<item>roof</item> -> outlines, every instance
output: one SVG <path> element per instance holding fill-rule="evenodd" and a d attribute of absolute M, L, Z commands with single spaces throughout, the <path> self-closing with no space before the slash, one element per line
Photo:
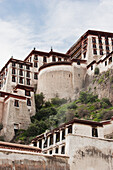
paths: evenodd
<path fill-rule="evenodd" d="M 28 56 L 26 57 L 24 61 L 26 61 L 31 55 L 36 54 L 34 55 L 47 56 L 48 57 L 52 55 L 55 55 L 68 58 L 70 57 L 70 55 L 62 53 L 52 51 L 48 52 L 39 51 L 35 50 L 32 50 Z"/>
<path fill-rule="evenodd" d="M 101 37 L 102 36 L 113 37 L 113 33 L 109 32 L 100 31 L 94 30 L 89 30 L 87 31 L 74 43 L 67 52 L 66 54 L 70 54 L 72 48 L 73 49 L 76 45 L 77 44 L 85 38 L 86 36 L 91 35 L 100 36 Z"/>
<path fill-rule="evenodd" d="M 26 65 L 32 66 L 32 63 L 24 61 L 11 58 L 10 58 L 3 68 L 1 69 L 0 73 L 0 75 L 7 66 L 10 62 L 14 62 L 19 63 Z"/>
<path fill-rule="evenodd" d="M 1 142 L 0 140 L 0 148 L 6 149 L 17 150 L 33 152 L 41 153 L 41 149 L 36 147 L 25 145 L 12 143 L 6 142 Z"/>
<path fill-rule="evenodd" d="M 26 97 L 14 94 L 1 91 L 0 90 L 0 94 L 3 96 L 1 97 L 5 97 L 6 96 L 5 100 L 9 98 L 10 97 L 16 98 L 19 99 L 26 100 Z"/>

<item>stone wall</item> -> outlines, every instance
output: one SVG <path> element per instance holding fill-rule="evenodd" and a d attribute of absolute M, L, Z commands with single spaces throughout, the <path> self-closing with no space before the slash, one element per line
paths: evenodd
<path fill-rule="evenodd" d="M 15 151 L 17 152 L 6 150 L 0 149 L 0 170 L 69 170 L 68 157 L 62 156 L 64 157 L 58 156 L 49 156 L 45 155 L 45 156 L 40 154 L 27 152 L 23 152 Z"/>
<path fill-rule="evenodd" d="M 106 170 L 112 170 L 113 168 L 113 155 L 112 157 L 113 151 L 113 140 L 108 140 L 96 138 L 86 137 L 82 136 L 78 136 L 70 134 L 69 134 L 66 139 L 66 154 L 70 157 L 69 162 L 70 166 L 70 170 L 75 170 L 73 169 L 80 170 L 101 170 L 99 169 Z"/>

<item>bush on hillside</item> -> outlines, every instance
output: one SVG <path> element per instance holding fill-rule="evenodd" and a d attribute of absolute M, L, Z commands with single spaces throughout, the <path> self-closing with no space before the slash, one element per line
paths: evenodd
<path fill-rule="evenodd" d="M 94 71 L 94 74 L 97 75 L 99 74 L 99 68 L 97 66 Z"/>
<path fill-rule="evenodd" d="M 94 95 L 91 93 L 84 92 L 80 92 L 80 94 L 79 101 L 80 99 L 81 103 L 85 103 L 84 104 L 96 102 L 98 98 L 98 95 Z"/>

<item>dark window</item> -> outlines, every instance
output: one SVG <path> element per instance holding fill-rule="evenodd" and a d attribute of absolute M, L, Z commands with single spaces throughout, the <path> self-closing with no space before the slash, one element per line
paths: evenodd
<path fill-rule="evenodd" d="M 30 106 L 31 106 L 31 100 L 29 99 L 27 99 L 27 105 Z"/>
<path fill-rule="evenodd" d="M 21 69 L 19 72 L 20 77 L 21 76 L 23 76 L 23 71 Z"/>
<path fill-rule="evenodd" d="M 94 137 L 98 137 L 98 133 L 97 128 L 92 128 L 92 136 Z"/>
<path fill-rule="evenodd" d="M 42 140 L 39 140 L 39 148 L 42 148 Z"/>
<path fill-rule="evenodd" d="M 25 89 L 25 94 L 26 96 L 30 96 L 30 91 L 26 90 Z"/>
<path fill-rule="evenodd" d="M 83 54 L 84 58 L 86 58 L 86 52 Z"/>
<path fill-rule="evenodd" d="M 109 58 L 109 63 L 113 62 L 112 61 L 112 57 Z"/>
<path fill-rule="evenodd" d="M 67 58 L 64 58 L 64 61 L 67 61 Z"/>
<path fill-rule="evenodd" d="M 96 48 L 96 44 L 93 44 L 93 48 Z"/>
<path fill-rule="evenodd" d="M 52 154 L 52 150 L 51 151 L 50 149 L 49 154 Z"/>
<path fill-rule="evenodd" d="M 96 43 L 96 38 L 94 37 L 92 37 L 92 42 L 95 43 Z"/>
<path fill-rule="evenodd" d="M 26 73 L 26 77 L 30 77 L 30 72 L 28 70 Z"/>
<path fill-rule="evenodd" d="M 61 61 L 61 58 L 58 58 L 58 61 Z"/>
<path fill-rule="evenodd" d="M 107 61 L 105 61 L 105 66 L 107 66 Z"/>
<path fill-rule="evenodd" d="M 107 51 L 107 54 L 109 54 L 109 51 Z"/>
<path fill-rule="evenodd" d="M 33 146 L 36 147 L 37 147 L 37 142 L 33 142 Z"/>
<path fill-rule="evenodd" d="M 36 73 L 34 73 L 34 79 L 38 80 L 36 79 L 38 79 L 38 74 Z"/>
<path fill-rule="evenodd" d="M 106 50 L 109 50 L 109 46 L 106 46 Z"/>
<path fill-rule="evenodd" d="M 34 60 L 38 60 L 38 56 L 36 54 L 34 57 Z"/>
<path fill-rule="evenodd" d="M 77 65 L 80 65 L 80 61 L 77 61 Z"/>
<path fill-rule="evenodd" d="M 12 74 L 16 74 L 16 69 L 12 68 Z"/>
<path fill-rule="evenodd" d="M 50 136 L 50 141 L 49 145 L 53 145 L 53 135 Z"/>
<path fill-rule="evenodd" d="M 23 84 L 23 78 L 21 76 L 19 79 L 19 83 Z"/>
<path fill-rule="evenodd" d="M 103 55 L 103 51 L 101 49 L 100 51 L 100 55 Z"/>
<path fill-rule="evenodd" d="M 56 135 L 56 143 L 60 141 L 60 132 L 57 132 Z"/>
<path fill-rule="evenodd" d="M 19 68 L 23 68 L 23 64 L 19 64 Z"/>
<path fill-rule="evenodd" d="M 29 70 L 30 70 L 30 66 L 26 65 L 26 69 Z"/>
<path fill-rule="evenodd" d="M 94 48 L 93 52 L 96 56 L 97 54 L 97 50 L 95 49 Z"/>
<path fill-rule="evenodd" d="M 27 79 L 27 85 L 30 85 L 30 79 Z"/>
<path fill-rule="evenodd" d="M 58 148 L 56 148 L 55 151 L 55 153 L 58 153 Z"/>
<path fill-rule="evenodd" d="M 68 129 L 68 133 L 72 133 L 72 126 L 69 126 Z"/>
<path fill-rule="evenodd" d="M 19 101 L 17 100 L 14 101 L 14 106 L 19 107 Z"/>
<path fill-rule="evenodd" d="M 103 46 L 101 45 L 99 45 L 99 49 L 103 49 Z"/>
<path fill-rule="evenodd" d="M 12 82 L 16 82 L 16 77 L 14 76 L 12 76 Z"/>
<path fill-rule="evenodd" d="M 44 146 L 42 147 L 46 148 L 47 147 L 47 143 L 48 139 L 46 137 L 44 144 Z"/>
<path fill-rule="evenodd" d="M 52 61 L 55 62 L 56 61 L 56 57 L 54 56 L 52 56 Z"/>
<path fill-rule="evenodd" d="M 15 67 L 16 65 L 16 63 L 14 62 L 12 62 L 12 66 Z"/>
<path fill-rule="evenodd" d="M 103 39 L 99 38 L 99 44 L 102 44 L 102 40 Z"/>
<path fill-rule="evenodd" d="M 47 62 L 47 57 L 45 55 L 43 58 L 43 62 Z"/>
<path fill-rule="evenodd" d="M 107 45 L 109 45 L 109 42 L 107 38 L 105 41 L 106 46 Z"/>
<path fill-rule="evenodd" d="M 91 70 L 93 70 L 93 65 L 91 65 Z"/>
<path fill-rule="evenodd" d="M 65 146 L 62 146 L 61 150 L 61 154 L 65 154 Z"/>
<path fill-rule="evenodd" d="M 36 67 L 38 67 L 38 63 L 36 62 L 34 62 L 34 67 L 38 68 Z"/>
<path fill-rule="evenodd" d="M 62 140 L 66 139 L 65 138 L 65 129 L 63 129 L 62 132 Z"/>

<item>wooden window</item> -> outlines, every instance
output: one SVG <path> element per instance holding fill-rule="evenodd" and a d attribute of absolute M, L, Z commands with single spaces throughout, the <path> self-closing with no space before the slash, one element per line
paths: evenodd
<path fill-rule="evenodd" d="M 92 43 L 96 43 L 96 38 L 94 37 L 92 37 Z"/>
<path fill-rule="evenodd" d="M 49 145 L 53 145 L 53 135 L 51 135 L 50 138 Z"/>
<path fill-rule="evenodd" d="M 95 49 L 93 49 L 93 54 L 97 55 L 97 50 Z"/>
<path fill-rule="evenodd" d="M 77 65 L 80 65 L 80 61 L 77 61 Z"/>
<path fill-rule="evenodd" d="M 42 146 L 42 140 L 39 140 L 39 147 L 41 150 Z"/>
<path fill-rule="evenodd" d="M 19 68 L 23 68 L 23 64 L 19 64 Z"/>
<path fill-rule="evenodd" d="M 34 62 L 34 67 L 37 68 L 38 67 L 38 63 L 36 62 Z"/>
<path fill-rule="evenodd" d="M 61 61 L 61 59 L 62 58 L 58 57 L 58 61 Z"/>
<path fill-rule="evenodd" d="M 52 61 L 55 62 L 56 61 L 56 57 L 54 56 L 52 56 Z"/>
<path fill-rule="evenodd" d="M 45 55 L 43 58 L 43 62 L 47 63 L 45 62 L 47 62 L 47 57 Z"/>
<path fill-rule="evenodd" d="M 94 45 L 93 43 L 93 48 L 97 48 L 95 43 Z"/>
<path fill-rule="evenodd" d="M 22 76 L 23 76 L 23 70 L 19 70 L 19 75 Z"/>
<path fill-rule="evenodd" d="M 30 85 L 30 79 L 27 79 L 27 85 Z"/>
<path fill-rule="evenodd" d="M 49 154 L 52 154 L 52 150 L 51 151 L 50 149 Z"/>
<path fill-rule="evenodd" d="M 99 44 L 102 44 L 102 40 L 103 39 L 99 38 Z"/>
<path fill-rule="evenodd" d="M 17 100 L 14 101 L 14 106 L 17 107 L 19 107 L 19 101 Z"/>
<path fill-rule="evenodd" d="M 12 66 L 15 67 L 16 65 L 16 63 L 14 62 L 12 62 Z"/>
<path fill-rule="evenodd" d="M 93 65 L 91 65 L 91 70 L 93 70 Z"/>
<path fill-rule="evenodd" d="M 30 77 L 30 72 L 28 70 L 26 73 L 26 77 Z"/>
<path fill-rule="evenodd" d="M 72 125 L 68 127 L 68 133 L 72 133 Z"/>
<path fill-rule="evenodd" d="M 31 100 L 29 99 L 27 99 L 27 105 L 30 106 L 31 106 Z"/>
<path fill-rule="evenodd" d="M 12 74 L 16 74 L 16 69 L 14 68 L 12 68 Z"/>
<path fill-rule="evenodd" d="M 113 62 L 112 61 L 112 57 L 109 58 L 109 63 Z"/>
<path fill-rule="evenodd" d="M 12 82 L 16 82 L 16 77 L 14 76 L 12 76 Z"/>
<path fill-rule="evenodd" d="M 98 133 L 97 128 L 92 128 L 92 136 L 94 137 L 98 137 Z"/>
<path fill-rule="evenodd" d="M 106 46 L 106 50 L 109 50 L 109 46 Z"/>
<path fill-rule="evenodd" d="M 62 140 L 66 139 L 65 138 L 65 129 L 63 129 L 62 132 Z"/>
<path fill-rule="evenodd" d="M 38 55 L 35 55 L 34 58 L 34 60 L 38 60 Z"/>
<path fill-rule="evenodd" d="M 23 78 L 21 76 L 19 79 L 19 83 L 23 84 Z"/>
<path fill-rule="evenodd" d="M 101 49 L 100 51 L 100 55 L 103 55 L 103 51 Z"/>
<path fill-rule="evenodd" d="M 60 132 L 57 132 L 56 135 L 56 143 L 60 141 Z"/>
<path fill-rule="evenodd" d="M 26 69 L 29 70 L 30 70 L 30 66 L 28 65 L 26 65 Z"/>
<path fill-rule="evenodd" d="M 107 61 L 105 61 L 105 66 L 107 66 Z"/>
<path fill-rule="evenodd" d="M 59 150 L 58 148 L 55 148 L 55 153 L 58 154 Z"/>
<path fill-rule="evenodd" d="M 86 58 L 86 52 L 83 54 L 84 58 Z"/>
<path fill-rule="evenodd" d="M 65 146 L 62 146 L 61 150 L 61 154 L 65 154 Z"/>
<path fill-rule="evenodd" d="M 34 73 L 34 79 L 36 79 L 37 81 L 38 77 L 38 73 Z"/>
<path fill-rule="evenodd" d="M 31 91 L 25 90 L 25 94 L 26 96 L 30 96 L 31 95 L 30 92 Z"/>

